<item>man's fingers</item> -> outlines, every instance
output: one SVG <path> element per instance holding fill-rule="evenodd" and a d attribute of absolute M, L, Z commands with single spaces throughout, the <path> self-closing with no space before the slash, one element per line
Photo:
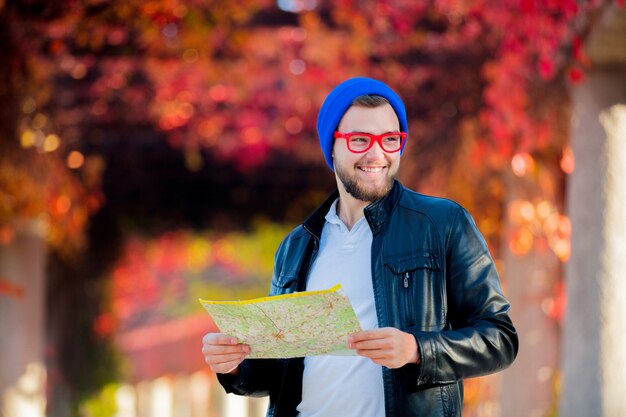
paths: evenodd
<path fill-rule="evenodd" d="M 357 354 L 361 356 L 363 356 L 373 360 L 378 360 L 390 358 L 391 356 L 389 352 L 378 350 L 357 350 Z"/>
<path fill-rule="evenodd" d="M 214 372 L 217 373 L 229 373 L 238 367 L 242 360 L 233 360 L 235 361 L 231 361 L 217 364 L 208 364 L 210 369 Z"/>
<path fill-rule="evenodd" d="M 203 337 L 203 345 L 202 350 L 203 354 L 218 354 L 242 352 L 248 353 L 250 351 L 250 347 L 245 344 L 239 344 L 237 338 L 227 335 L 219 333 L 209 333 Z"/>
<path fill-rule="evenodd" d="M 373 340 L 382 339 L 389 336 L 389 333 L 385 327 L 381 329 L 369 330 L 355 333 L 349 336 L 348 340 L 354 343 L 367 340 Z"/>
<path fill-rule="evenodd" d="M 207 346 L 203 346 L 202 351 L 203 355 L 208 356 L 212 356 L 237 355 L 245 355 L 251 351 L 248 345 L 221 346 L 215 345 L 209 345 Z"/>
<path fill-rule="evenodd" d="M 348 347 L 352 349 L 377 349 L 392 346 L 393 330 L 396 329 L 384 328 L 371 330 L 358 332 L 353 334 L 348 337 Z"/>
<path fill-rule="evenodd" d="M 359 342 L 353 347 L 358 355 L 365 356 L 371 358 L 371 359 L 388 357 L 392 357 L 396 354 L 393 344 L 389 341 L 368 341 L 364 342 Z"/>
<path fill-rule="evenodd" d="M 204 343 L 202 349 L 203 354 L 215 354 L 238 353 L 249 353 L 250 349 L 249 345 L 242 344 L 226 345 L 208 344 Z"/>
<path fill-rule="evenodd" d="M 408 363 L 418 363 L 419 359 L 415 337 L 396 328 L 380 328 L 354 333 L 348 337 L 348 348 L 355 349 L 357 354 L 368 358 L 380 365 L 390 368 L 395 368 L 400 367 Z"/>
<path fill-rule="evenodd" d="M 203 338 L 203 344 L 222 345 L 233 345 L 238 343 L 238 341 L 235 337 L 220 333 L 207 333 Z"/>
<path fill-rule="evenodd" d="M 245 357 L 247 353 L 230 353 L 232 354 L 214 355 L 205 355 L 205 362 L 210 365 L 215 365 L 224 364 L 232 362 L 241 362 Z"/>
<path fill-rule="evenodd" d="M 236 338 L 225 334 L 217 333 L 209 333 L 203 337 L 203 342 L 202 351 L 205 361 L 209 366 L 211 370 L 217 373 L 227 373 L 235 369 L 245 358 L 250 351 L 250 346 L 245 344 L 240 344 Z"/>
<path fill-rule="evenodd" d="M 353 349 L 360 350 L 375 350 L 392 348 L 393 345 L 391 341 L 387 339 L 376 339 L 372 340 L 366 340 L 353 343 Z"/>

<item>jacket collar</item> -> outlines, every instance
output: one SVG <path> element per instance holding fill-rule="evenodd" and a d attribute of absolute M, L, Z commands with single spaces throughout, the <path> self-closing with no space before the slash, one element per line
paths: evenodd
<path fill-rule="evenodd" d="M 403 190 L 403 186 L 398 180 L 394 180 L 393 186 L 390 192 L 384 197 L 370 204 L 364 210 L 364 214 L 374 236 L 378 233 L 386 222 L 401 195 Z M 313 214 L 304 221 L 303 226 L 308 232 L 318 239 L 320 238 L 325 221 L 325 217 L 334 201 L 339 197 L 339 191 L 336 189 Z"/>

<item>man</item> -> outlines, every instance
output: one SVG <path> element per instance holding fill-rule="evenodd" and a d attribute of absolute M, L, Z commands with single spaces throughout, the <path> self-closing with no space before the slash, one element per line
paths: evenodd
<path fill-rule="evenodd" d="M 320 111 L 317 124 L 320 142 L 326 161 L 335 174 L 338 188 L 317 211 L 284 239 L 277 251 L 270 295 L 306 290 L 326 289 L 339 282 L 351 302 L 364 331 L 348 336 L 347 346 L 356 351 L 357 356 L 318 356 L 283 360 L 245 359 L 251 348 L 226 335 L 217 333 L 207 334 L 203 339 L 203 353 L 207 362 L 227 391 L 242 395 L 271 396 L 267 416 L 376 416 L 461 416 L 464 378 L 497 372 L 512 363 L 518 351 L 518 338 L 508 314 L 509 304 L 502 294 L 497 273 L 483 238 L 466 210 L 452 201 L 421 195 L 405 188 L 394 178 L 398 171 L 408 129 L 404 105 L 398 95 L 382 82 L 366 78 L 352 78 L 338 85 L 327 97 Z"/>

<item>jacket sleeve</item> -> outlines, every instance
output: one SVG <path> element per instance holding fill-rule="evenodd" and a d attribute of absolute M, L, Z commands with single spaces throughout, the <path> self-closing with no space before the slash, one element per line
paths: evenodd
<path fill-rule="evenodd" d="M 283 371 L 278 359 L 248 359 L 241 362 L 239 375 L 221 374 L 217 374 L 218 380 L 227 393 L 256 397 L 266 396 L 273 392 L 277 391 L 276 385 L 282 381 Z"/>
<path fill-rule="evenodd" d="M 238 395 L 255 396 L 266 396 L 278 392 L 283 381 L 286 367 L 286 361 L 277 359 L 246 359 L 240 365 L 239 373 L 237 375 L 223 374 L 217 374 L 218 380 L 227 393 L 233 393 Z M 281 243 L 275 254 L 274 271 L 269 295 L 275 295 L 282 290 L 284 283 L 281 282 L 282 270 L 286 255 L 286 249 L 289 245 L 289 235 Z"/>
<path fill-rule="evenodd" d="M 497 272 L 485 241 L 468 212 L 460 206 L 446 234 L 446 280 L 448 315 L 448 325 L 445 330 L 436 332 L 411 331 L 416 338 L 420 355 L 420 363 L 417 367 L 417 385 L 451 383 L 462 379 L 492 373 L 503 369 L 510 365 L 516 357 L 518 349 L 518 337 L 508 313 L 510 306 L 502 292 Z"/>

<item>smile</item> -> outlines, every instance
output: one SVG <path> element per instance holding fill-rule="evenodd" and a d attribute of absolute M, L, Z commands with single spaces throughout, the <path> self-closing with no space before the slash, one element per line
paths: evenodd
<path fill-rule="evenodd" d="M 359 169 L 365 172 L 372 173 L 377 173 L 382 171 L 386 167 L 359 167 Z"/>

